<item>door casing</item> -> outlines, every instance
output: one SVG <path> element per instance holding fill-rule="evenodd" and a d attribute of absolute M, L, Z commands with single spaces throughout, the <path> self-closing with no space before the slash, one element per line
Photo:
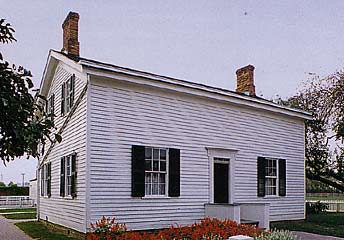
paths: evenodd
<path fill-rule="evenodd" d="M 228 201 L 229 204 L 233 204 L 235 201 L 235 193 L 234 189 L 235 183 L 235 165 L 236 157 L 238 150 L 222 148 L 206 147 L 207 153 L 208 153 L 209 167 L 209 203 L 214 203 L 214 158 L 228 158 L 229 160 L 228 186 L 229 186 L 228 193 L 229 194 Z"/>

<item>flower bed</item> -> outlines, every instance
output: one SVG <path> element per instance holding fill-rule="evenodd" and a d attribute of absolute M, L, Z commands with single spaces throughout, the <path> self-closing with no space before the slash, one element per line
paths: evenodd
<path fill-rule="evenodd" d="M 259 236 L 262 231 L 258 228 L 251 225 L 239 224 L 233 221 L 207 218 L 202 219 L 200 223 L 195 223 L 190 226 L 171 226 L 170 228 L 161 230 L 154 233 L 132 231 L 128 231 L 127 227 L 123 224 L 119 224 L 113 219 L 103 217 L 101 220 L 97 221 L 95 225 L 91 224 L 91 229 L 87 235 L 87 240 L 223 240 L 235 235 L 245 235 L 253 237 Z"/>

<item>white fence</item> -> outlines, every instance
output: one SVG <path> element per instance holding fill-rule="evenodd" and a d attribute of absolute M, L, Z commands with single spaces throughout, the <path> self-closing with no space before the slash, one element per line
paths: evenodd
<path fill-rule="evenodd" d="M 305 202 L 313 203 L 320 202 L 328 205 L 330 207 L 325 211 L 332 212 L 344 212 L 344 200 L 312 200 L 308 200 Z"/>
<path fill-rule="evenodd" d="M 15 208 L 26 207 L 30 207 L 34 206 L 35 203 L 33 199 L 32 199 L 28 196 L 0 196 L 0 208 Z"/>

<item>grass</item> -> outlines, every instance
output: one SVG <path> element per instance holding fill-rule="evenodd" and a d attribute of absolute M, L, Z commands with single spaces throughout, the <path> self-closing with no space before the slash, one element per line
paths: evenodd
<path fill-rule="evenodd" d="M 35 221 L 31 222 L 21 222 L 14 224 L 18 227 L 28 235 L 34 239 L 47 240 L 76 240 L 76 239 L 57 232 L 54 232 L 50 230 L 42 223 Z"/>
<path fill-rule="evenodd" d="M 294 231 L 301 231 L 319 234 L 323 235 L 327 235 L 340 237 L 344 237 L 344 213 L 322 213 L 318 214 L 309 215 L 305 221 L 287 221 L 283 222 L 271 223 L 271 228 L 284 229 Z"/>
<path fill-rule="evenodd" d="M 344 199 L 343 197 L 333 196 L 329 196 L 325 197 L 306 197 L 306 200 L 317 200 L 315 201 L 324 200 L 344 200 Z"/>
<path fill-rule="evenodd" d="M 3 213 L 19 212 L 32 212 L 36 211 L 36 208 L 14 208 L 16 209 L 10 208 L 12 209 L 0 209 L 0 214 Z"/>
<path fill-rule="evenodd" d="M 8 219 L 17 219 L 15 220 L 22 219 L 35 219 L 36 217 L 36 213 L 16 213 L 12 214 L 4 214 L 3 216 Z"/>

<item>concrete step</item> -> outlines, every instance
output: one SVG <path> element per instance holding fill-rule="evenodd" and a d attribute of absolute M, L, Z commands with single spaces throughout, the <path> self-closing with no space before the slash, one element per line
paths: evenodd
<path fill-rule="evenodd" d="M 254 226 L 258 227 L 259 222 L 255 220 L 253 220 L 241 219 L 240 222 L 242 224 L 254 225 Z"/>

